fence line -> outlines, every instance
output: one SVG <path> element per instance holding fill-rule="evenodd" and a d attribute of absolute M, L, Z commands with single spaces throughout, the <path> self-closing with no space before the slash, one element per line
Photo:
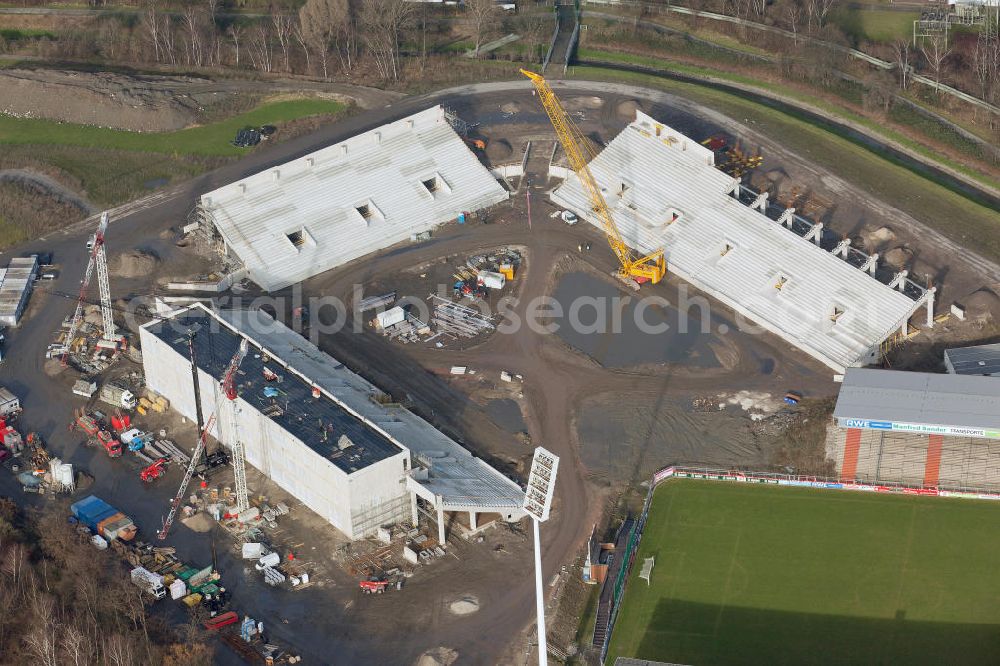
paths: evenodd
<path fill-rule="evenodd" d="M 745 483 L 758 483 L 772 485 L 866 492 L 988 500 L 1000 501 L 1000 493 L 974 488 L 918 486 L 891 482 L 865 483 L 854 480 L 842 480 L 832 477 L 689 467 L 672 465 L 660 469 L 652 475 L 642 510 L 622 556 L 627 559 L 616 582 L 611 601 L 611 611 L 603 645 L 601 649 L 601 663 L 606 660 L 615 622 L 644 530 L 655 488 L 661 483 L 674 478 L 710 480 Z"/>
<path fill-rule="evenodd" d="M 560 30 L 560 21 L 558 9 L 558 6 L 555 6 L 555 29 L 542 65 L 541 72 L 544 73 L 550 61 Z"/>

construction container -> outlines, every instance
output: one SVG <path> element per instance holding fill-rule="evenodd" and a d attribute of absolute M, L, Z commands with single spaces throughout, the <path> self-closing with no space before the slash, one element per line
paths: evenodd
<path fill-rule="evenodd" d="M 129 541 L 135 537 L 137 529 L 130 518 L 96 496 L 91 495 L 71 505 L 71 511 L 74 517 L 94 533 L 99 535 L 110 541 L 117 538 L 123 541 Z"/>
<path fill-rule="evenodd" d="M 406 317 L 406 313 L 404 309 L 398 305 L 388 310 L 376 314 L 376 327 L 379 329 L 384 329 L 404 321 Z"/>
<path fill-rule="evenodd" d="M 506 280 L 505 276 L 501 273 L 489 271 L 480 271 L 478 275 L 478 283 L 486 288 L 499 290 L 504 287 Z"/>
<path fill-rule="evenodd" d="M 242 546 L 242 555 L 243 559 L 259 559 L 264 556 L 266 550 L 263 544 L 259 543 L 244 543 Z"/>
<path fill-rule="evenodd" d="M 177 600 L 183 598 L 187 593 L 187 588 L 184 581 L 178 579 L 169 584 L 169 590 L 171 600 Z"/>
<path fill-rule="evenodd" d="M 505 280 L 510 281 L 514 279 L 515 271 L 513 264 L 509 263 L 502 263 L 499 267 L 499 272 L 504 276 Z"/>

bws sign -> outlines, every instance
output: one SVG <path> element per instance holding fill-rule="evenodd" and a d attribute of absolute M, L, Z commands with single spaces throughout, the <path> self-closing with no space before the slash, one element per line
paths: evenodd
<path fill-rule="evenodd" d="M 839 427 L 919 433 L 921 434 L 996 439 L 1000 439 L 1000 430 L 948 426 L 925 424 L 918 424 L 843 418 L 838 418 Z"/>

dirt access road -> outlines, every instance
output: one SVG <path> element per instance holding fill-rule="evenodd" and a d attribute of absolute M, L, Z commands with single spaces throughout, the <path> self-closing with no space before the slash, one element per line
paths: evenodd
<path fill-rule="evenodd" d="M 347 364 L 368 377 L 386 375 L 416 399 L 420 411 L 450 432 L 456 432 L 476 450 L 496 456 L 527 453 L 522 444 L 520 450 L 459 391 L 426 372 L 425 365 L 441 366 L 476 355 L 473 364 L 491 372 L 506 369 L 525 374 L 525 393 L 534 407 L 525 417 L 535 441 L 555 449 L 567 461 L 560 476 L 557 514 L 544 530 L 546 576 L 575 557 L 596 509 L 575 450 L 571 411 L 580 398 L 598 388 L 625 394 L 681 395 L 684 391 L 731 389 L 795 382 L 812 386 L 809 374 L 820 372 L 792 356 L 783 347 L 769 350 L 766 339 L 746 341 L 741 348 L 768 354 L 779 361 L 772 378 L 752 375 L 748 366 L 737 363 L 732 370 L 701 378 L 682 371 L 657 374 L 603 368 L 553 340 L 540 341 L 524 333 L 490 339 L 482 348 L 438 355 L 423 351 L 399 352 L 380 338 L 358 340 L 341 337 L 323 343 Z M 519 122 L 552 139 L 526 81 L 466 86 L 430 95 L 402 99 L 389 107 L 352 117 L 308 135 L 254 152 L 244 160 L 115 210 L 109 238 L 109 253 L 148 244 L 169 229 L 182 224 L 199 194 L 437 103 L 450 105 L 468 118 L 511 123 L 511 131 L 520 131 Z M 430 628 L 416 627 L 407 632 L 405 648 L 393 642 L 396 626 L 380 626 L 371 634 L 309 632 L 279 626 L 302 651 L 320 658 L 343 646 L 355 663 L 411 663 L 414 655 L 441 644 L 461 650 L 463 663 L 509 663 L 516 637 L 531 621 L 531 577 L 511 577 L 504 593 L 476 614 L 459 619 L 442 618 Z M 507 225 L 448 227 L 428 244 L 394 250 L 322 277 L 327 282 L 306 285 L 307 290 L 341 290 L 349 279 L 363 282 L 381 272 L 480 247 L 529 242 L 528 262 L 521 286 L 524 296 L 545 293 L 552 288 L 552 267 L 584 237 L 594 242 L 595 252 L 587 261 L 603 274 L 611 270 L 610 259 L 596 235 L 582 226 L 570 230 L 543 220 L 541 214 L 528 234 L 523 219 L 512 218 Z M 73 302 L 40 293 L 33 298 L 32 311 L 20 328 L 8 334 L 7 357 L 0 369 L 0 381 L 23 398 L 25 427 L 42 433 L 57 454 L 71 453 L 75 444 L 64 430 L 72 408 L 62 385 L 47 378 L 42 368 L 45 347 Z M 641 99 L 670 112 L 662 117 L 686 131 L 700 117 L 742 131 L 733 121 L 671 95 L 625 86 L 572 81 L 559 88 L 574 95 L 619 99 Z M 64 270 L 58 288 L 72 292 L 87 260 L 82 245 L 92 229 L 92 221 L 17 248 L 13 253 L 52 250 Z M 135 506 L 144 525 L 155 524 L 163 499 L 144 489 L 138 479 L 99 466 L 96 490 L 127 511 Z M 204 539 L 179 543 L 182 554 L 195 553 L 202 561 L 208 548 Z M 953 273 L 968 270 L 969 252 L 952 255 Z M 625 121 L 611 118 L 604 125 L 603 138 L 609 138 Z M 512 102 L 525 110 L 511 118 L 497 109 Z M 241 592 L 236 603 L 253 607 L 254 598 Z M 150 293 L 135 284 L 128 293 Z M 534 201 L 542 201 L 542 191 L 536 185 Z M 1000 275 L 1000 269 L 989 263 L 989 274 Z M 662 285 L 669 297 L 675 284 Z M 602 112 L 583 112 L 599 120 Z M 818 173 L 817 178 L 832 178 L 830 173 Z"/>
<path fill-rule="evenodd" d="M 272 97 L 282 95 L 315 95 L 355 104 L 364 109 L 380 108 L 399 99 L 401 94 L 362 86 L 277 77 L 266 80 L 217 80 L 184 76 L 160 76 L 67 70 L 14 68 L 0 70 L 0 112 L 20 117 L 32 117 L 143 132 L 158 132 L 178 130 L 195 124 L 204 109 L 232 104 L 239 96 Z"/>

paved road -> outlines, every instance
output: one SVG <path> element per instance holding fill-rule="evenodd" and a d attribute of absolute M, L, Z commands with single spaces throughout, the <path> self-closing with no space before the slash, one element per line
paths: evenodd
<path fill-rule="evenodd" d="M 533 435 L 570 461 L 561 471 L 558 501 L 560 511 L 544 531 L 546 573 L 550 573 L 572 558 L 588 532 L 596 506 L 588 504 L 588 492 L 574 446 L 575 436 L 569 417 L 577 402 L 602 381 L 625 392 L 632 390 L 661 394 L 666 390 L 688 390 L 720 386 L 721 377 L 701 379 L 680 375 L 654 382 L 630 374 L 599 370 L 552 345 L 540 345 L 526 334 L 498 337 L 484 356 L 476 352 L 457 352 L 448 356 L 448 362 L 466 360 L 493 370 L 510 369 L 531 377 L 540 368 L 552 369 L 545 382 L 525 387 L 533 408 L 526 419 Z M 535 104 L 528 81 L 470 85 L 403 100 L 281 144 L 263 147 L 243 160 L 118 209 L 113 216 L 109 248 L 140 246 L 183 222 L 199 194 L 439 102 L 463 111 L 496 109 L 503 102 L 515 100 L 526 110 Z M 55 451 L 84 466 L 97 476 L 97 488 L 111 500 L 123 502 L 144 525 L 156 524 L 162 511 L 163 492 L 145 488 L 134 478 L 123 476 L 104 458 L 78 446 L 64 430 L 71 414 L 63 382 L 53 381 L 43 373 L 43 352 L 62 319 L 70 312 L 73 302 L 38 292 L 23 326 L 9 335 L 6 359 L 0 368 L 0 380 L 23 398 L 26 426 L 46 436 Z M 327 635 L 345 647 L 342 653 L 369 663 L 399 663 L 390 656 L 401 657 L 414 649 L 452 643 L 466 647 L 467 664 L 500 662 L 522 628 L 531 623 L 532 580 L 527 576 L 512 580 L 493 610 L 477 614 L 460 623 L 446 620 L 436 624 L 434 632 L 414 633 L 402 654 L 391 643 L 370 640 L 343 627 Z M 337 338 L 328 345 L 351 366 L 354 359 L 372 363 L 362 373 L 406 375 L 400 368 L 413 368 L 412 379 L 405 382 L 432 403 L 443 400 L 440 414 L 447 414 L 451 390 L 418 369 L 430 360 L 416 353 L 409 361 L 386 354 L 377 365 L 377 354 Z M 93 222 L 31 242 L 6 254 L 52 250 L 64 274 L 52 288 L 72 292 L 85 264 L 84 242 Z M 564 228 L 554 229 L 542 223 L 532 241 L 534 249 L 524 288 L 527 297 L 547 290 L 551 268 L 566 251 Z M 481 227 L 449 230 L 435 252 L 461 251 L 472 243 L 501 244 L 515 242 L 524 230 Z M 704 115 L 707 111 L 663 93 L 614 84 L 566 82 L 563 89 L 588 94 L 639 97 Z M 177 537 L 180 551 L 201 562 L 209 558 L 207 539 Z M 374 261 L 368 270 L 392 268 L 395 260 L 412 265 L 420 251 Z M 738 368 L 728 381 L 748 382 L 747 368 Z M 610 270 L 609 260 L 594 254 L 597 269 Z M 8 477 L 0 481 L 0 492 L 10 486 Z M 996 265 L 987 264 L 994 275 L 1000 275 Z M 474 424 L 476 416 L 458 425 Z M 331 612 L 331 619 L 347 621 Z M 589 233 L 581 227 L 574 234 Z"/>

